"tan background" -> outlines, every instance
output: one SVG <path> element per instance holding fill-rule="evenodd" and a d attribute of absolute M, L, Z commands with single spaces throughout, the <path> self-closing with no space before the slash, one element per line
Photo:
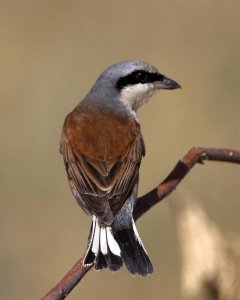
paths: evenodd
<path fill-rule="evenodd" d="M 0 134 L 1 141 L 0 184 L 1 197 L 0 236 L 0 298 L 4 300 L 21 299 L 38 299 L 60 279 L 84 251 L 90 225 L 90 221 L 76 204 L 69 190 L 61 157 L 58 154 L 58 141 L 64 117 L 86 93 L 99 74 L 112 63 L 127 59 L 140 59 L 154 64 L 165 74 L 177 80 L 182 86 L 182 90 L 161 92 L 139 112 L 148 155 L 142 164 L 140 194 L 147 192 L 166 176 L 177 160 L 193 145 L 240 148 L 240 89 L 240 2 L 232 0 L 172 1 L 129 1 L 25 0 L 2 1 L 0 5 Z M 67 299 L 112 299 L 116 300 L 125 299 L 184 299 L 180 294 L 179 273 L 180 265 L 171 212 L 166 198 L 163 203 L 154 208 L 138 222 L 138 227 L 145 245 L 155 265 L 155 274 L 147 278 L 133 278 L 125 269 L 115 275 L 106 271 L 99 273 L 91 271 Z M 205 166 L 197 166 L 171 197 L 177 197 L 186 191 L 198 198 L 214 221 L 225 230 L 240 232 L 239 210 L 240 166 L 206 162 Z"/>

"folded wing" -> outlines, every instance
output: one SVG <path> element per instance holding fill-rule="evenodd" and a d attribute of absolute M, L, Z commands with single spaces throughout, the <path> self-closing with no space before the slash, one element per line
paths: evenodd
<path fill-rule="evenodd" d="M 89 214 L 98 217 L 103 224 L 108 225 L 112 223 L 115 216 L 131 193 L 135 184 L 138 179 L 139 169 L 142 157 L 145 153 L 144 143 L 142 137 L 139 124 L 133 119 L 129 118 L 113 118 L 107 115 L 96 115 L 92 116 L 91 112 L 87 113 L 82 113 L 78 107 L 66 118 L 60 144 L 60 150 L 63 156 L 71 190 L 81 207 Z"/>

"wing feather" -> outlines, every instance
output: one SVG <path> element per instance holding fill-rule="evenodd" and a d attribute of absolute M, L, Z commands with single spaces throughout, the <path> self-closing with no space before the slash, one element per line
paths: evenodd
<path fill-rule="evenodd" d="M 103 141 L 100 139 L 95 139 L 95 144 L 89 133 L 87 137 L 84 136 L 84 127 L 88 125 L 85 119 L 82 123 L 81 114 L 77 124 L 67 121 L 65 123 L 60 143 L 60 147 L 63 157 L 71 189 L 78 202 L 87 213 L 96 215 L 104 224 L 111 224 L 115 215 L 127 199 L 138 179 L 139 168 L 142 157 L 145 153 L 145 148 L 139 125 L 133 119 L 115 121 L 117 130 L 119 141 L 112 138 L 108 144 L 108 136 L 104 131 Z M 96 134 L 102 134 L 104 127 L 109 128 L 108 121 L 102 122 L 101 129 L 95 128 Z M 97 149 L 94 153 L 90 152 L 86 144 L 92 141 L 92 150 Z M 125 127 L 126 123 L 129 128 Z"/>

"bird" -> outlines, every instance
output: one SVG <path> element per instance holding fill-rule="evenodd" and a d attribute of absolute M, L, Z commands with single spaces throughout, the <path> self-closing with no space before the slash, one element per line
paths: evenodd
<path fill-rule="evenodd" d="M 87 249 L 83 261 L 83 265 L 94 265 L 96 270 L 108 268 L 112 271 L 118 271 L 124 263 L 130 274 L 144 276 L 153 273 L 153 265 L 138 233 L 133 217 L 133 211 L 137 198 L 139 179 L 139 170 L 142 158 L 145 154 L 145 146 L 137 113 L 138 109 L 145 103 L 158 91 L 162 89 L 171 90 L 181 88 L 178 83 L 162 74 L 152 65 L 142 61 L 130 60 L 114 64 L 108 68 L 101 74 L 85 97 L 67 116 L 64 123 L 60 140 L 60 153 L 62 154 L 71 191 L 77 202 L 86 214 L 92 217 L 92 223 L 87 245 Z"/>

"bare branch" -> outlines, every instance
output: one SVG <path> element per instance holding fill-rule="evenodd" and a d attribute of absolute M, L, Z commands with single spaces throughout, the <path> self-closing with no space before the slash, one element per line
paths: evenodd
<path fill-rule="evenodd" d="M 153 190 L 138 199 L 134 211 L 134 219 L 136 220 L 146 212 L 153 206 L 158 203 L 173 191 L 176 187 L 196 163 L 203 163 L 204 160 L 221 161 L 235 163 L 240 163 L 240 151 L 228 149 L 211 148 L 193 147 L 176 165 L 170 174 Z M 40 300 L 63 300 L 81 280 L 87 272 L 91 269 L 93 265 L 85 266 L 82 263 L 84 258 L 80 258 L 78 262 L 73 267 L 59 283 Z"/>
<path fill-rule="evenodd" d="M 81 280 L 87 272 L 91 269 L 93 265 L 83 265 L 83 258 L 82 256 L 72 268 L 57 285 L 44 296 L 41 300 L 62 300 L 66 298 L 66 297 L 72 290 Z"/>
<path fill-rule="evenodd" d="M 169 175 L 154 189 L 148 193 L 138 199 L 136 205 L 134 209 L 134 219 L 136 220 L 153 206 L 158 203 L 173 191 L 181 181 L 188 173 L 197 162 L 202 164 L 204 160 L 219 161 L 235 163 L 240 163 L 240 151 L 228 149 L 212 148 L 194 147 L 179 161 Z"/>

